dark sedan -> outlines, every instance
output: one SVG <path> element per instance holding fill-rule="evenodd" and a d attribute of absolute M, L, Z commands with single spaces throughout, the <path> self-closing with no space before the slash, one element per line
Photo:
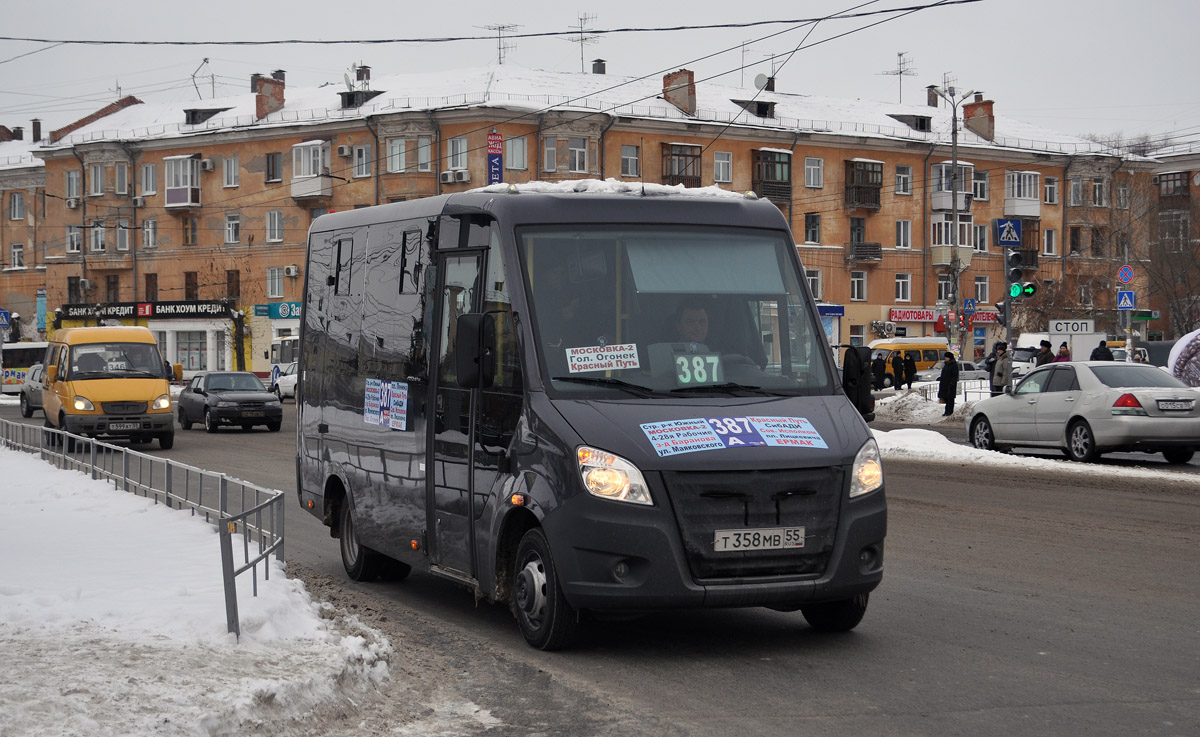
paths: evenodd
<path fill-rule="evenodd" d="M 190 429 L 193 423 L 203 423 L 206 432 L 214 433 L 221 425 L 233 425 L 248 429 L 256 425 L 266 425 L 271 432 L 280 430 L 282 419 L 282 407 L 279 399 L 263 385 L 260 379 L 250 372 L 229 371 L 225 372 L 208 372 L 195 375 L 178 397 L 178 417 L 180 425 L 184 430 Z"/>

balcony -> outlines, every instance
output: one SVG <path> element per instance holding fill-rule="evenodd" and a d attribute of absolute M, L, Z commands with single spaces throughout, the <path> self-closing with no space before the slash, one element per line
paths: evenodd
<path fill-rule="evenodd" d="M 332 193 L 332 178 L 328 176 L 311 176 L 309 177 L 293 178 L 291 182 L 291 196 L 295 199 L 329 198 Z"/>
<path fill-rule="evenodd" d="M 771 201 L 787 204 L 791 203 L 792 193 L 792 189 L 790 181 L 782 181 L 766 179 L 754 179 L 752 182 L 752 190 L 761 197 Z"/>
<path fill-rule="evenodd" d="M 1039 198 L 1028 198 L 1006 197 L 1005 200 L 1004 213 L 1005 217 L 1039 218 L 1041 202 Z"/>
<path fill-rule="evenodd" d="M 673 186 L 682 185 L 688 188 L 697 188 L 701 187 L 701 177 L 697 175 L 681 174 L 664 174 L 662 178 L 662 184 L 666 186 Z"/>
<path fill-rule="evenodd" d="M 973 193 L 969 191 L 957 191 L 957 198 L 952 195 L 956 194 L 948 190 L 943 191 L 939 190 L 931 193 L 930 199 L 932 211 L 953 211 L 955 208 L 955 200 L 957 199 L 957 210 L 960 212 L 969 212 L 973 198 Z"/>
<path fill-rule="evenodd" d="M 881 263 L 883 256 L 882 247 L 882 243 L 848 243 L 846 246 L 846 262 L 853 264 L 872 264 Z"/>
<path fill-rule="evenodd" d="M 953 263 L 954 246 L 948 245 L 936 245 L 930 247 L 931 262 L 934 267 L 951 267 Z M 968 268 L 971 264 L 974 250 L 971 245 L 958 245 L 959 268 Z"/>
<path fill-rule="evenodd" d="M 168 210 L 184 210 L 201 207 L 201 189 L 197 186 L 182 186 L 180 187 L 169 187 L 165 188 L 164 207 Z"/>
<path fill-rule="evenodd" d="M 845 205 L 849 208 L 863 208 L 878 211 L 881 207 L 881 187 L 870 185 L 849 185 L 845 186 Z"/>
<path fill-rule="evenodd" d="M 1035 248 L 1033 249 L 1017 249 L 1017 252 L 1021 254 L 1023 264 L 1026 271 L 1032 270 L 1036 271 L 1038 267 L 1039 250 Z"/>

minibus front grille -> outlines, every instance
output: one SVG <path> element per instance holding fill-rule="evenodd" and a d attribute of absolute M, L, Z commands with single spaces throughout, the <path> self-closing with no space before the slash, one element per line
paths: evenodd
<path fill-rule="evenodd" d="M 147 402 L 103 402 L 101 405 L 103 412 L 110 415 L 121 415 L 142 414 L 146 412 Z"/>
<path fill-rule="evenodd" d="M 841 467 L 762 471 L 664 472 L 663 477 L 673 507 L 692 575 L 696 580 L 790 576 L 818 577 L 824 572 L 836 539 L 845 477 Z M 797 548 L 732 552 L 715 550 L 714 539 L 717 530 L 772 529 L 804 527 L 804 548 Z"/>

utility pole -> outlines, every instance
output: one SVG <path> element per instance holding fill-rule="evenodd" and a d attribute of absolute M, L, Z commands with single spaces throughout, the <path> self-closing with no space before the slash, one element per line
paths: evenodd
<path fill-rule="evenodd" d="M 974 95 L 974 91 L 969 91 L 959 96 L 954 85 L 947 85 L 945 90 L 936 86 L 932 87 L 940 97 L 952 106 L 952 162 L 951 185 L 952 220 L 951 237 L 952 252 L 951 257 L 951 303 L 957 314 L 961 315 L 963 305 L 960 287 L 960 275 L 964 269 L 959 254 L 959 222 L 958 209 L 959 185 L 958 148 L 958 121 L 957 112 L 959 104 Z M 966 330 L 959 330 L 957 337 L 960 358 L 965 357 Z M 954 325 L 958 326 L 958 321 L 954 320 Z M 948 332 L 952 329 L 948 326 Z"/>

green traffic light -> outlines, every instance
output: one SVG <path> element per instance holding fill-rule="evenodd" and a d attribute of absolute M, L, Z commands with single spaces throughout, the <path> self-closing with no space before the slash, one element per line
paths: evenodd
<path fill-rule="evenodd" d="M 1009 285 L 1009 297 L 1016 298 L 1022 296 L 1023 292 L 1023 285 L 1020 283 L 1013 283 Z"/>
<path fill-rule="evenodd" d="M 1033 282 L 1026 282 L 1021 286 L 1020 295 L 1026 297 L 1033 297 L 1037 291 L 1037 284 Z"/>

